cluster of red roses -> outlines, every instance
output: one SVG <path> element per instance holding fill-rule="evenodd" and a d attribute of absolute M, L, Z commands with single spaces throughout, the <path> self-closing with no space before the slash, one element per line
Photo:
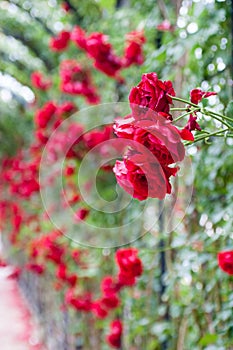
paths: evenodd
<path fill-rule="evenodd" d="M 119 293 L 121 289 L 127 286 L 133 286 L 136 282 L 136 278 L 140 276 L 143 270 L 142 263 L 138 255 L 137 249 L 131 248 L 127 248 L 125 249 L 121 249 L 116 252 L 116 260 L 119 270 L 117 277 L 107 276 L 102 280 L 101 285 L 101 292 L 102 294 L 99 299 L 93 300 L 90 293 L 83 295 L 80 300 L 80 296 L 76 294 L 73 288 L 68 290 L 66 294 L 66 302 L 74 307 L 76 310 L 88 312 L 92 312 L 99 318 L 104 318 L 108 316 L 110 310 L 117 308 L 120 304 Z"/>
<path fill-rule="evenodd" d="M 100 102 L 100 98 L 97 93 L 95 88 L 91 80 L 91 76 L 89 71 L 81 66 L 77 61 L 73 60 L 63 60 L 60 66 L 61 90 L 62 91 L 68 94 L 75 95 L 82 95 L 86 98 L 88 103 L 92 104 L 96 104 Z"/>
<path fill-rule="evenodd" d="M 163 199 L 166 195 L 171 193 L 171 187 L 170 180 L 171 176 L 176 176 L 179 169 L 175 164 L 183 160 L 185 152 L 182 140 L 194 141 L 192 131 L 201 129 L 196 120 L 197 119 L 196 112 L 192 112 L 186 125 L 180 130 L 172 124 L 172 116 L 170 113 L 170 106 L 172 103 L 172 98 L 175 94 L 171 81 L 163 81 L 159 80 L 156 73 L 143 74 L 141 82 L 135 87 L 133 87 L 129 95 L 129 99 L 131 110 L 131 114 L 123 118 L 119 118 L 115 120 L 114 130 L 116 135 L 122 139 L 130 140 L 128 149 L 124 156 L 122 161 L 117 160 L 114 169 L 118 184 L 127 192 L 139 200 L 144 200 L 149 197 Z M 199 89 L 195 89 L 190 92 L 191 103 L 198 104 L 202 99 L 217 94 L 214 92 L 204 92 Z"/>
<path fill-rule="evenodd" d="M 71 32 L 63 31 L 59 33 L 57 37 L 51 38 L 50 43 L 50 48 L 55 51 L 62 51 L 67 48 L 70 40 L 74 42 L 79 48 L 85 51 L 89 58 L 94 59 L 94 67 L 110 77 L 116 78 L 118 81 L 123 82 L 122 78 L 119 74 L 120 70 L 128 67 L 134 64 L 141 65 L 144 61 L 142 49 L 143 46 L 146 41 L 145 37 L 142 31 L 134 31 L 126 35 L 126 39 L 123 57 L 120 57 L 115 54 L 111 44 L 108 41 L 108 37 L 102 33 L 98 32 L 94 32 L 89 35 L 80 27 L 76 26 Z"/>
<path fill-rule="evenodd" d="M 179 130 L 171 124 L 172 117 L 169 112 L 172 101 L 171 96 L 175 95 L 171 81 L 160 81 L 155 73 L 149 73 L 142 76 L 142 81 L 130 91 L 129 99 L 131 110 L 131 114 L 122 119 L 118 118 L 115 122 L 114 128 L 115 134 L 119 137 L 132 141 L 122 161 L 117 161 L 115 165 L 114 170 L 118 184 L 134 197 L 140 200 L 144 200 L 149 197 L 163 199 L 167 193 L 171 193 L 171 186 L 169 180 L 171 176 L 175 176 L 179 167 L 174 167 L 174 163 L 183 160 L 184 156 L 184 147 L 181 141 Z M 192 139 L 192 135 L 187 129 L 186 138 Z"/>

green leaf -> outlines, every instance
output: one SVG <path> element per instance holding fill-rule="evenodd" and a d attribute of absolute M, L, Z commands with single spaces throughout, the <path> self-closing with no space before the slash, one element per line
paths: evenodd
<path fill-rule="evenodd" d="M 216 343 L 216 342 L 218 339 L 218 335 L 216 334 L 207 334 L 201 338 L 199 342 L 199 345 L 204 346 Z"/>

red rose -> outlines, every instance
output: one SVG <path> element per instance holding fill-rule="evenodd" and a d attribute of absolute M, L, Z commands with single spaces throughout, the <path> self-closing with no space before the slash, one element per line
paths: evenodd
<path fill-rule="evenodd" d="M 171 82 L 171 81 L 164 81 L 159 80 L 156 73 L 146 73 L 148 74 L 143 74 L 141 82 L 137 86 L 132 88 L 129 97 L 130 104 L 133 111 L 137 112 L 133 114 L 133 118 L 137 119 L 138 109 L 137 106 L 146 107 L 154 111 L 159 112 L 163 112 L 169 114 L 170 106 L 168 105 L 172 104 L 172 99 L 168 95 L 176 96 Z"/>
<path fill-rule="evenodd" d="M 190 131 L 198 130 L 201 131 L 201 127 L 200 126 L 197 122 L 196 119 L 197 121 L 197 116 L 196 116 L 192 114 L 191 113 L 187 124 L 185 127 L 185 129 L 189 130 Z"/>
<path fill-rule="evenodd" d="M 75 217 L 77 221 L 85 220 L 89 213 L 89 209 L 83 208 L 79 209 L 75 214 Z"/>
<path fill-rule="evenodd" d="M 86 42 L 87 40 L 85 32 L 81 27 L 77 26 L 75 26 L 71 34 L 71 40 L 74 41 L 79 48 L 86 50 L 86 46 L 87 46 Z"/>
<path fill-rule="evenodd" d="M 135 248 L 126 248 L 124 249 L 119 249 L 116 253 L 116 260 L 121 272 L 126 274 L 130 274 L 135 277 L 136 277 L 141 275 L 143 270 L 141 261 L 138 257 L 138 250 Z"/>
<path fill-rule="evenodd" d="M 107 293 L 102 297 L 101 302 L 101 304 L 105 307 L 110 309 L 114 309 L 114 308 L 118 307 L 118 306 L 120 303 L 120 301 L 117 295 L 113 293 Z"/>
<path fill-rule="evenodd" d="M 40 275 L 44 273 L 45 269 L 45 267 L 41 264 L 30 263 L 26 265 L 26 269 L 27 269 L 35 273 Z"/>
<path fill-rule="evenodd" d="M 144 59 L 142 49 L 143 44 L 147 41 L 143 33 L 143 31 L 134 31 L 132 32 L 127 34 L 126 37 L 126 45 L 124 53 L 123 63 L 124 67 L 128 67 L 133 64 L 137 64 L 140 65 L 143 63 Z"/>
<path fill-rule="evenodd" d="M 121 81 L 122 80 L 118 75 L 119 70 L 122 68 L 122 62 L 121 58 L 115 55 L 113 51 L 112 47 L 110 43 L 108 43 L 107 36 L 102 33 L 92 33 L 86 40 L 86 50 L 89 56 L 95 60 L 94 65 L 96 68 L 103 72 L 107 75 L 111 77 L 115 77 Z"/>
<path fill-rule="evenodd" d="M 75 295 L 74 291 L 75 290 L 71 289 L 67 291 L 65 298 L 66 303 L 73 306 L 76 310 L 81 311 L 88 312 L 92 310 L 92 301 L 91 294 L 87 293 L 83 295 Z"/>
<path fill-rule="evenodd" d="M 218 95 L 217 94 L 216 92 L 207 92 L 203 91 L 200 89 L 194 89 L 192 90 L 191 90 L 190 94 L 190 98 L 192 103 L 197 104 L 204 98 L 207 98 L 214 95 Z"/>
<path fill-rule="evenodd" d="M 107 341 L 109 344 L 111 346 L 115 348 L 120 348 L 121 346 L 121 338 L 123 330 L 122 322 L 119 320 L 114 320 L 110 325 L 111 331 L 109 335 L 107 337 Z"/>
<path fill-rule="evenodd" d="M 33 86 L 38 89 L 43 90 L 47 90 L 51 87 L 52 83 L 51 81 L 44 78 L 40 72 L 33 72 L 31 75 L 31 81 Z"/>
<path fill-rule="evenodd" d="M 170 193 L 171 191 L 167 185 L 167 180 L 164 173 L 162 168 L 154 158 L 153 163 L 148 162 L 145 158 L 145 153 L 143 154 L 136 154 L 128 156 L 128 158 L 121 161 L 117 161 L 113 170 L 116 176 L 118 184 L 128 193 L 135 198 L 140 200 L 144 200 L 149 197 L 162 199 L 165 197 L 166 193 Z"/>
<path fill-rule="evenodd" d="M 113 293 L 117 293 L 120 289 L 120 288 L 119 284 L 115 281 L 114 281 L 113 277 L 109 276 L 107 276 L 102 280 L 101 285 L 101 289 L 104 294 Z"/>
<path fill-rule="evenodd" d="M 90 72 L 84 69 L 74 60 L 64 60 L 61 64 L 60 68 L 61 86 L 61 90 L 66 93 L 76 95 L 84 95 L 89 103 L 94 104 L 100 102 L 100 99 L 95 90 L 95 88 L 92 82 Z"/>
<path fill-rule="evenodd" d="M 55 105 L 53 101 L 48 101 L 43 107 L 36 112 L 35 117 L 35 122 L 36 126 L 42 129 L 46 128 L 47 125 L 54 115 L 57 110 L 57 106 Z"/>
<path fill-rule="evenodd" d="M 138 253 L 137 249 L 133 248 L 128 248 L 124 249 L 121 249 L 117 251 L 116 256 L 116 261 L 118 265 L 120 270 L 118 274 L 118 281 L 121 286 L 132 286 L 134 285 L 136 281 L 136 277 L 138 277 L 142 274 L 143 270 L 142 262 L 141 261 L 138 257 L 137 255 Z"/>
<path fill-rule="evenodd" d="M 56 51 L 62 51 L 66 49 L 68 45 L 70 38 L 70 32 L 66 31 L 63 31 L 59 33 L 57 37 L 54 37 L 50 39 L 49 46 L 51 50 Z"/>
<path fill-rule="evenodd" d="M 97 301 L 92 304 L 92 311 L 95 315 L 97 318 L 102 319 L 106 318 L 108 314 L 108 311 L 103 306 L 101 302 L 101 300 L 99 301 Z"/>
<path fill-rule="evenodd" d="M 88 149 L 92 149 L 93 148 L 99 144 L 110 139 L 112 135 L 112 127 L 110 126 L 106 126 L 102 129 L 104 130 L 93 130 L 85 134 L 83 137 L 84 142 Z"/>
<path fill-rule="evenodd" d="M 218 263 L 221 269 L 225 272 L 230 275 L 233 275 L 233 251 L 226 251 L 218 253 Z"/>

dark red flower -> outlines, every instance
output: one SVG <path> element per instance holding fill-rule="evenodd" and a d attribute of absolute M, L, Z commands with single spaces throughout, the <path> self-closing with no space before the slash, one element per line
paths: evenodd
<path fill-rule="evenodd" d="M 61 280 L 67 283 L 72 287 L 75 287 L 76 283 L 77 285 L 78 278 L 76 274 L 69 274 L 67 271 L 67 267 L 64 263 L 60 263 L 62 264 L 58 265 L 56 273 L 56 277 Z"/>
<path fill-rule="evenodd" d="M 75 172 L 75 167 L 73 166 L 67 166 L 65 169 L 65 176 L 72 176 Z"/>
<path fill-rule="evenodd" d="M 50 88 L 52 84 L 51 80 L 45 79 L 41 73 L 39 72 L 33 72 L 31 75 L 31 79 L 32 85 L 36 88 L 40 90 L 44 90 L 44 91 L 49 89 Z"/>
<path fill-rule="evenodd" d="M 114 280 L 112 276 L 107 276 L 102 280 L 101 285 L 101 289 L 104 294 L 106 294 L 117 293 L 120 289 L 120 287 L 118 283 Z"/>
<path fill-rule="evenodd" d="M 190 131 L 198 130 L 201 131 L 201 127 L 200 126 L 197 122 L 196 119 L 197 121 L 197 116 L 196 116 L 192 114 L 190 114 L 188 122 L 186 126 L 185 125 L 185 129 L 189 130 Z"/>
<path fill-rule="evenodd" d="M 132 88 L 129 97 L 130 104 L 133 111 L 133 116 L 136 120 L 141 119 L 138 107 L 139 106 L 142 108 L 148 108 L 154 111 L 159 112 L 163 112 L 169 115 L 170 106 L 168 105 L 172 104 L 172 99 L 167 95 L 175 96 L 175 92 L 172 85 L 171 81 L 164 81 L 159 80 L 156 73 L 146 73 L 148 74 L 143 74 L 141 82 L 137 86 Z"/>
<path fill-rule="evenodd" d="M 140 65 L 143 63 L 144 59 L 142 49 L 143 44 L 147 41 L 144 35 L 143 31 L 134 31 L 129 33 L 126 36 L 126 46 L 124 51 L 123 64 L 124 67 L 128 67 L 133 64 L 137 64 Z"/>
<path fill-rule="evenodd" d="M 92 303 L 92 311 L 97 318 L 102 319 L 106 318 L 108 316 L 108 312 L 104 306 L 102 304 L 101 300 L 98 300 Z"/>
<path fill-rule="evenodd" d="M 59 246 L 56 242 L 47 241 L 46 243 L 45 241 L 45 248 L 47 248 L 46 258 L 52 261 L 57 264 L 61 264 L 63 255 L 65 251 L 63 247 Z"/>
<path fill-rule="evenodd" d="M 41 264 L 31 263 L 28 264 L 24 267 L 27 267 L 25 268 L 35 273 L 40 275 L 44 273 L 45 269 L 45 266 Z"/>
<path fill-rule="evenodd" d="M 104 307 L 109 309 L 113 309 L 119 306 L 120 302 L 119 297 L 114 293 L 105 293 L 105 294 L 102 298 L 100 302 L 101 302 L 101 303 Z"/>
<path fill-rule="evenodd" d="M 59 106 L 58 107 L 57 113 L 63 117 L 67 117 L 69 116 L 76 111 L 77 111 L 77 108 L 74 103 L 69 101 L 66 101 L 64 102 Z"/>
<path fill-rule="evenodd" d="M 36 112 L 35 117 L 35 123 L 37 127 L 42 129 L 46 128 L 46 127 L 52 118 L 55 114 L 57 110 L 57 107 L 53 101 L 48 101 L 43 107 Z"/>
<path fill-rule="evenodd" d="M 70 10 L 71 9 L 69 4 L 65 1 L 61 3 L 62 8 L 65 12 L 69 12 Z"/>
<path fill-rule="evenodd" d="M 142 274 L 143 270 L 142 262 L 138 256 L 138 250 L 135 248 L 127 248 L 125 249 L 121 249 L 116 252 L 116 261 L 120 269 L 118 277 L 120 283 L 124 285 L 134 285 L 135 283 L 135 277 L 139 277 Z"/>
<path fill-rule="evenodd" d="M 192 132 L 187 129 L 189 128 L 183 128 L 183 129 L 179 131 L 179 133 L 182 139 L 185 140 L 190 141 L 194 141 L 194 137 L 192 133 L 190 133 Z"/>
<path fill-rule="evenodd" d="M 117 160 L 113 169 L 118 183 L 124 190 L 132 196 L 142 201 L 149 197 L 163 199 L 167 192 L 166 180 L 165 175 L 162 169 L 159 165 L 159 163 L 154 161 L 154 165 L 146 161 L 143 154 L 136 154 L 126 158 L 122 161 Z"/>
<path fill-rule="evenodd" d="M 87 293 L 83 295 L 75 295 L 75 293 L 73 289 L 69 289 L 66 294 L 65 299 L 65 300 L 68 304 L 73 306 L 76 310 L 80 311 L 89 312 L 92 310 L 92 304 L 93 306 L 92 298 L 90 293 Z"/>
<path fill-rule="evenodd" d="M 192 90 L 191 90 L 190 94 L 190 98 L 192 103 L 197 104 L 204 98 L 207 98 L 214 95 L 218 95 L 217 94 L 216 92 L 207 92 L 203 91 L 200 89 L 194 89 Z"/>
<path fill-rule="evenodd" d="M 88 149 L 92 149 L 93 148 L 99 144 L 105 141 L 110 139 L 112 135 L 112 126 L 106 126 L 102 129 L 104 130 L 93 130 L 85 134 L 83 137 L 84 142 Z"/>
<path fill-rule="evenodd" d="M 225 251 L 218 253 L 218 263 L 221 269 L 225 272 L 230 275 L 233 275 L 233 251 Z"/>
<path fill-rule="evenodd" d="M 51 50 L 56 51 L 62 51 L 66 49 L 69 43 L 70 37 L 70 32 L 66 31 L 61 31 L 58 35 L 57 37 L 54 37 L 50 39 L 49 46 Z"/>
<path fill-rule="evenodd" d="M 77 221 L 85 220 L 89 213 L 90 212 L 89 209 L 83 208 L 79 209 L 75 214 L 75 219 L 77 219 Z"/>
<path fill-rule="evenodd" d="M 127 192 L 140 200 L 144 200 L 149 197 L 163 199 L 167 193 L 171 193 L 171 186 L 169 180 L 170 176 L 175 176 L 178 169 L 177 167 L 170 168 L 169 166 L 174 164 L 178 161 L 184 160 L 184 147 L 181 141 L 180 135 L 178 130 L 166 120 L 163 117 L 157 116 L 157 121 L 145 120 L 139 122 L 128 124 L 128 122 L 131 118 L 125 119 L 121 122 L 117 121 L 114 128 L 116 133 L 122 137 L 126 136 L 126 138 L 131 139 L 133 143 L 127 142 L 130 149 L 124 157 L 123 161 L 117 161 L 113 170 L 116 176 L 118 184 Z"/>
<path fill-rule="evenodd" d="M 100 98 L 97 94 L 94 86 L 92 83 L 90 72 L 82 68 L 80 64 L 79 64 L 74 60 L 64 60 L 61 64 L 60 68 L 61 86 L 61 90 L 66 93 L 76 95 L 81 95 L 85 96 L 88 102 L 92 104 L 100 103 Z"/>
<path fill-rule="evenodd" d="M 122 322 L 119 320 L 114 320 L 110 325 L 110 333 L 107 337 L 107 341 L 109 345 L 115 348 L 120 348 L 121 346 L 121 338 L 123 330 Z"/>
<path fill-rule="evenodd" d="M 80 27 L 79 26 L 75 26 L 71 34 L 71 40 L 74 41 L 79 48 L 86 50 L 86 43 L 87 39 L 85 31 Z"/>
<path fill-rule="evenodd" d="M 108 40 L 107 36 L 102 33 L 93 33 L 87 37 L 86 42 L 86 50 L 89 56 L 95 60 L 94 65 L 95 67 L 109 76 L 117 79 L 120 81 L 122 81 L 118 74 L 122 66 L 122 62 L 121 58 L 115 55 L 113 51 L 112 47 Z"/>

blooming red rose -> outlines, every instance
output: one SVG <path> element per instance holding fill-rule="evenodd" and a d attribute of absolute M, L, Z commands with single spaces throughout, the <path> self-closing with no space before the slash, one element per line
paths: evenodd
<path fill-rule="evenodd" d="M 148 74 L 143 74 L 141 82 L 137 86 L 132 88 L 129 97 L 130 104 L 133 111 L 133 117 L 138 120 L 138 113 L 139 111 L 137 106 L 144 108 L 146 107 L 154 111 L 159 112 L 163 112 L 169 114 L 170 106 L 172 103 L 172 99 L 167 95 L 175 96 L 175 92 L 172 85 L 171 81 L 164 81 L 159 80 L 156 73 L 146 73 Z"/>
<path fill-rule="evenodd" d="M 50 88 L 52 84 L 51 80 L 45 79 L 41 73 L 39 72 L 33 72 L 31 75 L 31 79 L 32 85 L 36 88 L 40 90 L 44 90 L 44 91 L 49 89 Z"/>
<path fill-rule="evenodd" d="M 185 153 L 183 144 L 182 144 L 179 131 L 168 121 L 158 115 L 156 121 L 148 120 L 143 120 L 139 122 L 133 122 L 131 117 L 116 122 L 114 129 L 118 136 L 124 137 L 133 140 L 133 143 L 128 142 L 131 150 L 125 155 L 123 161 L 117 161 L 113 170 L 116 176 L 118 184 L 136 199 L 143 200 L 149 197 L 163 199 L 167 193 L 171 193 L 171 186 L 169 180 L 170 176 L 175 176 L 178 170 L 178 167 L 168 167 L 178 161 L 182 161 Z"/>
<path fill-rule="evenodd" d="M 225 251 L 218 253 L 218 263 L 221 269 L 225 272 L 230 275 L 233 275 L 233 251 Z"/>
<path fill-rule="evenodd" d="M 66 31 L 63 31 L 59 33 L 57 37 L 54 37 L 50 39 L 49 46 L 51 50 L 56 51 L 62 51 L 66 49 L 69 43 L 70 37 L 70 32 Z"/>
<path fill-rule="evenodd" d="M 168 191 L 169 194 L 171 192 L 167 186 L 167 181 L 164 173 L 162 168 L 155 159 L 152 164 L 145 159 L 145 154 L 135 154 L 126 158 L 122 161 L 116 161 L 115 167 L 113 168 L 118 184 L 128 193 L 135 198 L 140 200 L 144 200 L 149 197 L 163 199 Z"/>
<path fill-rule="evenodd" d="M 109 344 L 111 346 L 115 348 L 120 348 L 121 346 L 121 338 L 123 330 L 122 322 L 119 320 L 114 320 L 110 325 L 110 333 L 107 337 L 107 341 Z"/>
<path fill-rule="evenodd" d="M 192 103 L 197 104 L 204 98 L 207 98 L 214 95 L 218 95 L 217 94 L 216 92 L 207 92 L 203 91 L 200 89 L 194 89 L 192 90 L 191 90 L 190 94 L 190 98 Z"/>

